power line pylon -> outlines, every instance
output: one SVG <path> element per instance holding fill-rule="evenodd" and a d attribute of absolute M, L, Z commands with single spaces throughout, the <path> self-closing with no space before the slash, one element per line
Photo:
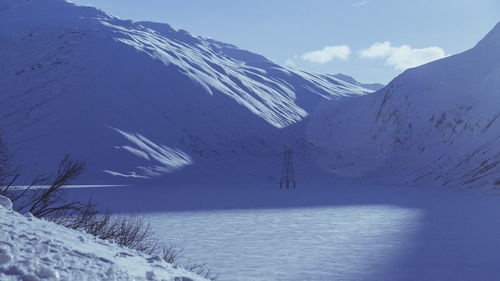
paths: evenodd
<path fill-rule="evenodd" d="M 295 175 L 292 157 L 292 150 L 290 149 L 286 149 L 283 154 L 283 161 L 281 174 L 280 185 L 280 189 L 283 189 L 283 186 L 285 183 L 286 189 L 289 189 L 291 184 L 292 184 L 294 190 L 296 186 L 295 179 Z"/>

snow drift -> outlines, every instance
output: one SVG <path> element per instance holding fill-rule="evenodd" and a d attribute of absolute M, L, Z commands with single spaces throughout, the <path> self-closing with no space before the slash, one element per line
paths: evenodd
<path fill-rule="evenodd" d="M 51 222 L 40 220 L 28 214 L 24 216 L 12 210 L 10 200 L 0 195 L 0 280 L 8 281 L 27 280 L 33 281 L 45 280 L 135 280 L 201 281 L 206 280 L 181 268 L 175 267 L 158 257 L 148 256 L 133 250 L 127 249 L 96 238 L 90 235 L 66 228 Z"/>

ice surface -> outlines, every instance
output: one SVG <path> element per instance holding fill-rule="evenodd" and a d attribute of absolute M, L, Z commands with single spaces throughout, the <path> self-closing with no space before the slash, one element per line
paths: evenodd
<path fill-rule="evenodd" d="M 153 229 L 164 239 L 185 249 L 184 255 L 193 262 L 204 262 L 220 276 L 219 280 L 320 281 L 342 280 L 363 281 L 381 280 L 388 281 L 441 280 L 445 281 L 468 280 L 500 281 L 498 262 L 500 258 L 500 223 L 500 207 L 497 196 L 442 189 L 396 186 L 388 187 L 350 182 L 334 181 L 329 183 L 302 185 L 296 190 L 280 190 L 278 185 L 235 185 L 225 187 L 208 185 L 171 187 L 149 186 L 106 188 L 94 188 L 88 191 L 107 208 L 119 213 L 139 212 L 153 223 Z M 75 192 L 85 192 L 82 188 Z"/>
<path fill-rule="evenodd" d="M 236 210 L 151 214 L 147 216 L 154 224 L 155 231 L 184 247 L 186 255 L 208 262 L 215 272 L 220 273 L 220 281 L 238 280 L 243 281 L 261 280 L 263 277 L 270 281 L 292 281 L 307 280 L 311 281 L 346 280 L 367 280 L 368 272 L 376 273 L 375 268 L 388 265 L 398 258 L 408 247 L 403 246 L 418 228 L 419 212 L 387 206 L 351 206 L 353 207 L 276 209 L 260 210 Z"/>

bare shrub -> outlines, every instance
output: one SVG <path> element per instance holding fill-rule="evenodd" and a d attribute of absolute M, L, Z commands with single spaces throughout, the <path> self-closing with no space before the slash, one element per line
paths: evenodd
<path fill-rule="evenodd" d="M 45 218 L 49 220 L 64 224 L 65 220 L 72 215 L 80 213 L 89 206 L 77 200 L 69 200 L 66 192 L 63 188 L 71 181 L 83 173 L 85 166 L 84 162 L 71 160 L 67 154 L 60 163 L 55 177 L 43 177 L 39 176 L 34 179 L 31 184 L 25 187 L 21 190 L 10 191 L 9 189 L 12 185 L 19 175 L 16 175 L 10 183 L 1 191 L 5 194 L 10 195 L 11 200 L 14 204 L 16 212 L 29 212 L 39 218 Z"/>
<path fill-rule="evenodd" d="M 177 262 L 182 255 L 183 251 L 182 249 L 179 249 L 172 245 L 163 244 L 161 247 L 161 258 L 167 262 L 172 264 L 177 263 Z"/>
<path fill-rule="evenodd" d="M 102 214 L 92 211 L 96 209 L 90 208 L 88 211 L 84 212 L 78 217 L 74 219 L 73 224 L 68 225 L 68 227 L 85 231 L 90 234 L 101 239 L 115 242 L 119 245 L 124 246 L 151 255 L 158 256 L 168 263 L 176 264 L 191 272 L 193 272 L 209 280 L 216 280 L 217 276 L 206 264 L 192 263 L 182 263 L 183 250 L 178 248 L 171 244 L 167 244 L 157 239 L 151 229 L 151 225 L 145 221 L 142 217 L 124 216 L 126 217 L 114 217 L 107 211 Z"/>
<path fill-rule="evenodd" d="M 196 263 L 190 263 L 182 267 L 185 268 L 185 269 L 196 274 L 205 278 L 213 281 L 215 280 L 219 277 L 211 271 L 205 263 L 200 264 Z"/>
<path fill-rule="evenodd" d="M 101 239 L 111 241 L 121 246 L 123 246 L 149 254 L 154 254 L 160 251 L 161 245 L 155 237 L 150 224 L 145 222 L 143 218 L 134 216 L 112 217 L 110 213 L 106 211 L 103 215 L 97 216 L 92 220 L 95 223 L 86 223 L 81 229 Z"/>

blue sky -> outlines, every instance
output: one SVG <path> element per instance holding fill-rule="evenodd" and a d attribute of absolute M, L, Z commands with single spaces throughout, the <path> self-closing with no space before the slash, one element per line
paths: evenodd
<path fill-rule="evenodd" d="M 316 72 L 336 74 L 340 72 L 352 76 L 359 81 L 387 83 L 406 68 L 418 65 L 424 62 L 464 51 L 474 46 L 500 19 L 500 0 L 316 0 L 304 1 L 282 0 L 122 0 L 74 0 L 75 3 L 94 6 L 124 19 L 157 21 L 168 23 L 176 28 L 184 29 L 195 35 L 214 38 L 263 55 L 277 63 Z"/>

